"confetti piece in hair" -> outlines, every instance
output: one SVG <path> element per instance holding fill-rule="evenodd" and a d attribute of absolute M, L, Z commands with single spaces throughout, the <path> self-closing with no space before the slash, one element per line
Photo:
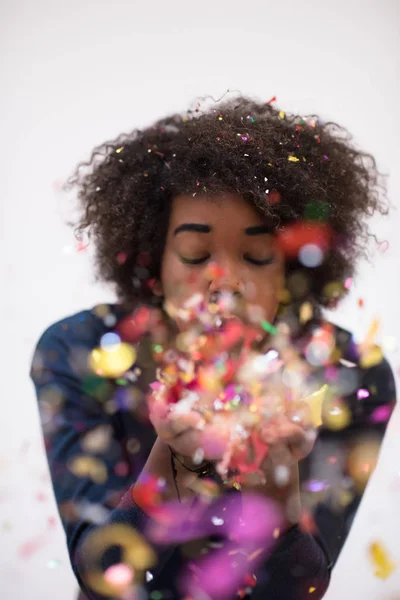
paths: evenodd
<path fill-rule="evenodd" d="M 300 160 L 299 158 L 293 155 L 291 155 L 288 157 L 288 161 L 293 162 L 299 162 Z"/>
<path fill-rule="evenodd" d="M 275 102 L 276 102 L 277 98 L 278 97 L 274 96 L 265 104 L 271 104 Z"/>
<path fill-rule="evenodd" d="M 86 244 L 81 240 L 79 240 L 77 244 L 77 251 L 80 252 L 85 251 L 89 245 L 88 243 Z"/>
<path fill-rule="evenodd" d="M 128 257 L 127 253 L 122 251 L 118 253 L 116 257 L 117 263 L 121 265 L 125 263 Z"/>
<path fill-rule="evenodd" d="M 277 240 L 278 244 L 287 258 L 296 258 L 301 248 L 306 244 L 312 244 L 318 246 L 322 252 L 326 252 L 331 245 L 332 237 L 331 229 L 328 224 L 314 221 L 309 222 L 302 221 L 286 226 L 278 231 Z"/>
<path fill-rule="evenodd" d="M 388 240 L 384 240 L 376 243 L 379 251 L 383 254 L 389 249 L 389 242 Z"/>
<path fill-rule="evenodd" d="M 118 148 L 114 151 L 118 154 L 121 153 L 124 148 L 124 146 L 122 146 Z"/>
<path fill-rule="evenodd" d="M 284 111 L 280 111 L 279 114 L 279 118 L 283 120 L 285 117 L 285 113 Z"/>
<path fill-rule="evenodd" d="M 269 193 L 268 198 L 268 202 L 273 205 L 278 204 L 281 200 L 281 195 L 279 191 L 275 190 L 271 190 Z"/>
<path fill-rule="evenodd" d="M 381 579 L 385 580 L 393 573 L 396 568 L 396 564 L 392 560 L 389 555 L 384 545 L 379 542 L 375 541 L 370 544 L 368 549 L 370 558 L 375 569 L 375 576 Z"/>

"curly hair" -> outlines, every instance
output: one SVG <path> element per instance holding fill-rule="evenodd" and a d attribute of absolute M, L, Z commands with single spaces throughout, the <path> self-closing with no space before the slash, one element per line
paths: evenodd
<path fill-rule="evenodd" d="M 239 96 L 202 109 L 199 102 L 195 110 L 168 116 L 145 129 L 122 135 L 95 148 L 89 161 L 80 163 L 66 185 L 76 189 L 81 211 L 79 219 L 75 224 L 78 236 L 86 233 L 95 243 L 97 279 L 114 283 L 119 300 L 130 303 L 151 301 L 152 294 L 150 280 L 158 279 L 172 201 L 177 195 L 210 196 L 233 192 L 252 204 L 273 222 L 279 230 L 301 220 L 327 223 L 334 235 L 334 242 L 321 265 L 307 269 L 307 292 L 319 306 L 329 306 L 333 295 L 326 292 L 329 282 L 342 282 L 353 275 L 357 257 L 365 256 L 370 234 L 364 218 L 376 212 L 387 214 L 386 192 L 373 156 L 356 149 L 348 130 L 332 122 L 322 122 L 315 114 L 305 117 L 280 111 L 271 104 Z M 287 261 L 287 275 L 297 272 L 301 265 L 296 259 Z"/>

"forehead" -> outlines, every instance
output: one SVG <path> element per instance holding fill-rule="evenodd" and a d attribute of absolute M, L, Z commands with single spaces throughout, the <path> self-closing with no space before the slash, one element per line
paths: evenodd
<path fill-rule="evenodd" d="M 187 222 L 205 223 L 211 226 L 221 225 L 225 227 L 229 225 L 239 224 L 243 227 L 265 223 L 265 219 L 257 209 L 239 196 L 232 194 L 223 194 L 225 195 L 211 196 L 202 195 L 195 197 L 188 195 L 180 195 L 173 200 L 170 222 L 172 227 Z"/>

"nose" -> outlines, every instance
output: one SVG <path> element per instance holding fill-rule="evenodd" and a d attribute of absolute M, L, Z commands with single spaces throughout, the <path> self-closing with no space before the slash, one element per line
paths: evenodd
<path fill-rule="evenodd" d="M 221 298 L 221 296 L 230 296 L 237 302 L 242 299 L 243 285 L 237 273 L 237 269 L 231 267 L 229 268 L 223 267 L 223 275 L 219 277 L 217 276 L 212 279 L 209 286 L 209 301 L 212 303 L 217 303 Z"/>

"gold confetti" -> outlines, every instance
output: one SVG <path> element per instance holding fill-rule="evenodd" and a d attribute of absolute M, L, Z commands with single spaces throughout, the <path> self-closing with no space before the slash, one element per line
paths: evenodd
<path fill-rule="evenodd" d="M 313 315 L 313 311 L 312 304 L 309 302 L 305 302 L 301 305 L 300 310 L 300 315 L 299 313 L 300 318 L 300 322 L 303 324 L 307 322 L 311 319 Z"/>
<path fill-rule="evenodd" d="M 284 111 L 280 111 L 279 113 L 279 117 L 280 119 L 284 119 L 285 117 L 285 113 Z"/>
<path fill-rule="evenodd" d="M 91 456 L 81 455 L 73 458 L 68 464 L 69 470 L 75 475 L 79 477 L 90 477 L 95 483 L 102 484 L 107 480 L 107 470 L 105 464 L 101 461 Z"/>
<path fill-rule="evenodd" d="M 120 597 L 121 590 L 119 586 L 110 582 L 105 578 L 105 574 L 101 567 L 101 558 L 105 551 L 109 548 L 116 545 L 121 547 L 122 553 L 121 562 L 126 565 L 130 566 L 134 572 L 140 571 L 143 575 L 144 571 L 153 567 L 157 561 L 157 557 L 152 549 L 137 531 L 130 527 L 122 524 L 113 524 L 97 528 L 91 531 L 83 541 L 82 552 L 88 565 L 93 565 L 85 574 L 84 578 L 87 585 L 97 593 L 112 597 Z"/>
<path fill-rule="evenodd" d="M 311 412 L 311 419 L 313 427 L 318 427 L 322 425 L 323 421 L 322 416 L 323 403 L 327 393 L 329 385 L 325 384 L 318 390 L 309 396 L 305 401 L 310 408 Z"/>
<path fill-rule="evenodd" d="M 288 161 L 293 162 L 298 162 L 301 160 L 295 156 L 292 155 L 288 157 Z"/>
<path fill-rule="evenodd" d="M 308 591 L 309 593 L 313 593 L 316 589 L 315 587 L 310 587 Z"/>
<path fill-rule="evenodd" d="M 381 363 L 383 359 L 383 353 L 380 347 L 375 345 L 367 350 L 366 352 L 361 355 L 360 360 L 360 366 L 365 369 L 367 369 L 377 365 Z"/>
<path fill-rule="evenodd" d="M 375 568 L 375 576 L 381 579 L 385 580 L 392 574 L 396 567 L 396 565 L 390 558 L 387 551 L 384 547 L 380 542 L 374 541 L 369 546 L 369 552 L 370 558 Z"/>
<path fill-rule="evenodd" d="M 136 350 L 130 344 L 120 343 L 104 348 L 96 348 L 89 354 L 89 366 L 93 372 L 100 376 L 111 378 L 117 378 L 122 376 L 134 363 L 136 359 Z"/>
<path fill-rule="evenodd" d="M 322 420 L 325 427 L 334 431 L 338 431 L 347 427 L 351 420 L 351 412 L 346 404 L 335 399 L 335 400 L 323 406 L 322 416 Z"/>

